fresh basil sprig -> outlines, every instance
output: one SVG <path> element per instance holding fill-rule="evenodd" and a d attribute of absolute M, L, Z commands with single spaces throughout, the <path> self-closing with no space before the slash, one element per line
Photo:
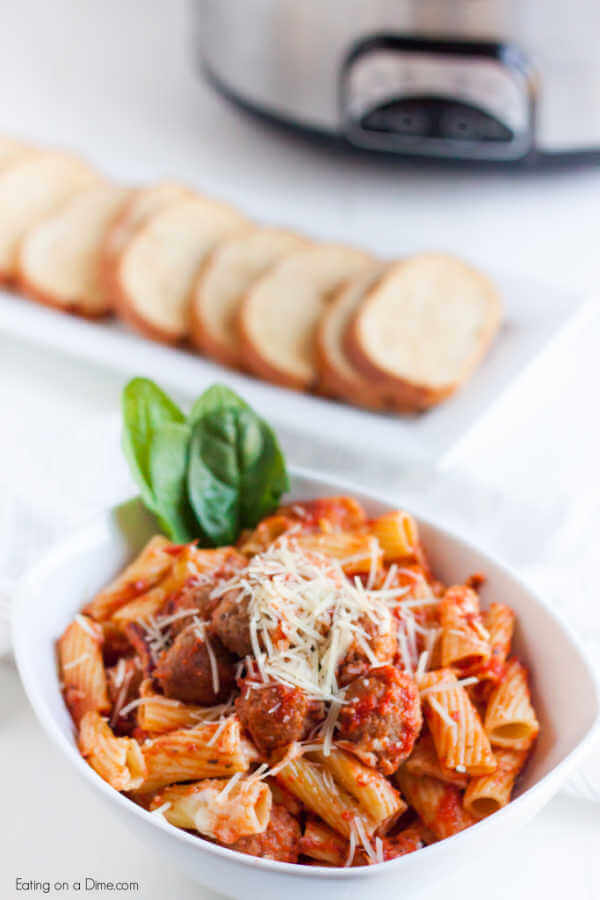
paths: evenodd
<path fill-rule="evenodd" d="M 157 517 L 162 528 L 172 539 L 183 542 L 198 539 L 206 546 L 232 543 L 243 528 L 253 526 L 276 507 L 282 494 L 289 486 L 284 458 L 273 430 L 239 397 L 224 385 L 213 385 L 196 400 L 187 420 L 177 406 L 150 380 L 135 377 L 125 388 L 123 394 L 123 448 L 133 476 L 139 486 L 143 502 Z"/>

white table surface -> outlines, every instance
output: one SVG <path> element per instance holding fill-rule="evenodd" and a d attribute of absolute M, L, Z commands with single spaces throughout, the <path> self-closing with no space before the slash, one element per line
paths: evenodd
<path fill-rule="evenodd" d="M 600 169 L 548 174 L 478 174 L 399 168 L 329 155 L 264 129 L 231 109 L 209 91 L 193 72 L 185 0 L 89 0 L 85 2 L 22 0 L 3 9 L 0 33 L 0 130 L 77 148 L 111 173 L 128 181 L 174 175 L 226 198 L 265 221 L 284 222 L 319 236 L 362 244 L 387 255 L 433 247 L 467 255 L 477 263 L 518 272 L 586 293 L 596 289 L 599 271 Z M 3 773 L 3 834 L 0 843 L 0 897 L 42 896 L 15 891 L 15 877 L 70 881 L 89 875 L 104 880 L 138 880 L 142 900 L 214 896 L 191 884 L 168 862 L 146 851 L 86 790 L 42 734 L 25 699 L 12 663 L 0 663 L 0 769 Z M 26 485 L 28 497 L 39 486 L 41 506 L 65 509 L 65 522 L 70 524 L 124 495 L 130 489 L 127 473 L 117 451 L 118 421 L 115 411 L 121 385 L 117 376 L 5 339 L 0 342 L 0 485 Z M 495 420 L 461 451 L 461 463 L 530 504 L 551 492 L 581 492 L 587 515 L 594 504 L 600 446 L 598 410 L 600 319 L 594 319 L 573 352 L 559 358 L 545 385 L 522 397 L 518 415 Z M 600 807 L 559 795 L 526 830 L 495 851 L 494 879 L 481 861 L 429 894 L 427 900 L 460 895 L 463 900 L 479 898 L 483 879 L 489 900 L 575 897 L 590 900 L 600 897 Z M 76 427 L 81 412 L 86 411 L 86 429 Z M 114 476 L 106 489 L 107 470 Z"/>

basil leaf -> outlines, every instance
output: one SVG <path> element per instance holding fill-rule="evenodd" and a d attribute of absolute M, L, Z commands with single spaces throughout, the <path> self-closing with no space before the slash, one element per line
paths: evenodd
<path fill-rule="evenodd" d="M 182 412 L 158 386 L 148 379 L 134 378 L 124 388 L 122 398 L 123 431 L 122 436 L 122 447 L 132 475 L 140 490 L 143 501 L 152 511 L 156 511 L 156 504 L 150 472 L 150 447 L 154 433 L 162 426 L 169 423 L 184 423 L 185 418 Z"/>
<path fill-rule="evenodd" d="M 178 423 L 166 423 L 153 433 L 149 450 L 149 473 L 155 504 L 155 512 L 164 531 L 173 540 L 180 543 L 186 543 L 198 537 L 198 526 L 187 495 L 187 472 L 191 431 L 187 425 Z"/>
<path fill-rule="evenodd" d="M 215 422 L 198 421 L 194 427 L 191 440 L 187 484 L 189 500 L 202 530 L 214 546 L 233 543 L 239 533 L 239 483 L 235 445 L 235 436 L 231 434 L 231 427 L 217 417 Z"/>
<path fill-rule="evenodd" d="M 188 471 L 188 494 L 196 516 L 203 530 L 214 544 L 231 543 L 243 527 L 251 527 L 276 507 L 281 495 L 289 486 L 283 455 L 272 430 L 248 405 L 228 389 L 217 386 L 204 394 L 195 405 L 196 420 L 193 428 Z"/>
<path fill-rule="evenodd" d="M 263 518 L 276 508 L 283 493 L 290 488 L 283 455 L 273 430 L 250 409 L 239 414 L 240 433 L 239 437 L 240 463 L 242 470 L 242 478 L 240 502 L 240 521 L 242 527 L 253 527 Z"/>
<path fill-rule="evenodd" d="M 189 414 L 188 421 L 192 426 L 206 414 L 213 411 L 221 412 L 227 409 L 250 409 L 249 405 L 233 391 L 226 386 L 219 384 L 215 384 L 208 388 L 201 396 L 196 399 Z"/>

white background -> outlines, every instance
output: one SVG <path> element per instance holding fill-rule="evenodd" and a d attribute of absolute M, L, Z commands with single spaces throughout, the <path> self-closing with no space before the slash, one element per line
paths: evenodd
<path fill-rule="evenodd" d="M 0 25 L 0 130 L 79 149 L 108 172 L 129 182 L 172 175 L 229 200 L 261 220 L 287 224 L 315 235 L 362 244 L 384 255 L 434 248 L 454 251 L 484 265 L 519 272 L 587 293 L 595 290 L 599 271 L 600 170 L 530 174 L 476 174 L 394 166 L 329 155 L 271 131 L 232 110 L 206 88 L 194 71 L 187 6 L 183 1 L 109 0 L 98 2 L 22 0 L 3 9 Z M 14 892 L 14 877 L 72 881 L 87 874 L 103 880 L 132 879 L 140 881 L 143 900 L 210 896 L 178 874 L 168 860 L 157 859 L 140 846 L 71 773 L 37 726 L 10 662 L 0 663 L 0 757 L 3 833 L 0 843 L 0 897 L 42 896 Z M 0 484 L 39 500 L 39 508 L 64 508 L 65 527 L 128 492 L 128 477 L 119 455 L 117 406 L 120 378 L 5 339 L 0 343 Z M 600 322 L 592 323 L 569 358 L 560 360 L 559 390 L 539 392 L 508 425 L 500 423 L 480 438 L 463 458 L 483 478 L 509 487 L 515 498 L 535 502 L 555 493 L 582 495 L 591 507 L 596 504 L 600 450 L 598 403 Z M 574 896 L 581 900 L 600 897 L 600 806 L 560 796 L 523 832 L 495 853 L 493 879 L 482 861 L 428 895 L 428 900 L 460 895 L 463 900 L 480 897 L 482 880 L 489 899 Z M 14 527 L 27 529 L 27 516 Z"/>

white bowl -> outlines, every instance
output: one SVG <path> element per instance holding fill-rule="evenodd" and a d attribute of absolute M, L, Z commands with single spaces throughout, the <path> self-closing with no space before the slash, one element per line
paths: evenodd
<path fill-rule="evenodd" d="M 531 670 L 533 699 L 541 722 L 541 735 L 516 797 L 506 808 L 464 832 L 412 854 L 376 866 L 352 869 L 298 866 L 254 858 L 218 847 L 168 825 L 162 818 L 149 813 L 109 787 L 79 756 L 72 725 L 60 694 L 55 657 L 55 640 L 86 600 L 126 564 L 152 533 L 155 523 L 136 499 L 105 513 L 79 533 L 55 547 L 19 585 L 13 611 L 13 643 L 21 678 L 38 719 L 85 780 L 143 840 L 168 855 L 196 881 L 232 898 L 259 897 L 263 900 L 299 900 L 309 894 L 312 900 L 386 897 L 401 888 L 404 898 L 413 895 L 494 847 L 501 837 L 529 821 L 555 793 L 590 744 L 600 721 L 600 694 L 593 672 L 578 642 L 550 608 L 515 576 L 507 567 L 429 521 L 419 520 L 421 535 L 435 574 L 446 583 L 462 582 L 469 574 L 482 571 L 490 578 L 483 591 L 484 606 L 495 600 L 509 603 L 518 614 L 514 650 Z M 341 483 L 328 481 L 306 471 L 294 470 L 291 494 L 298 499 L 344 493 L 354 494 L 374 514 L 393 508 L 389 501 Z"/>

